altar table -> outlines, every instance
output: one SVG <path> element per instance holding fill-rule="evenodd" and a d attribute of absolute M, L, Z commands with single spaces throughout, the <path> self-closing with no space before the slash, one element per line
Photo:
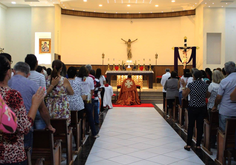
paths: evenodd
<path fill-rule="evenodd" d="M 111 76 L 114 75 L 128 75 L 129 73 L 133 75 L 146 75 L 148 76 L 148 80 L 149 88 L 153 88 L 153 78 L 154 72 L 152 71 L 106 71 L 105 75 L 106 73 L 108 81 L 109 85 L 111 82 Z"/>

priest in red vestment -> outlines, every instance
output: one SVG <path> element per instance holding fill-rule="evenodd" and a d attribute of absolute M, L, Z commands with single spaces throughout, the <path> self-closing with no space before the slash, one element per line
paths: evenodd
<path fill-rule="evenodd" d="M 123 81 L 121 88 L 121 90 L 119 94 L 118 100 L 117 100 L 116 104 L 123 105 L 135 105 L 140 104 L 140 102 L 136 86 L 134 80 L 131 79 L 131 74 L 129 74 L 127 79 Z"/>

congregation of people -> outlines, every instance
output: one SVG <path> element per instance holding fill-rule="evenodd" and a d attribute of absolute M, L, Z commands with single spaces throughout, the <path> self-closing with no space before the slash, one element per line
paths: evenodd
<path fill-rule="evenodd" d="M 17 118 L 9 123 L 8 130 L 12 127 L 13 129 L 13 122 L 17 123 L 16 130 L 9 133 L 1 131 L 0 136 L 1 145 L 0 146 L 0 164 L 13 165 L 27 165 L 27 156 L 25 149 L 31 147 L 31 154 L 34 149 L 33 142 L 33 132 L 37 129 L 46 129 L 54 133 L 57 131 L 51 124 L 50 119 L 67 119 L 67 125 L 70 126 L 71 116 L 71 111 L 78 111 L 77 119 L 82 119 L 86 116 L 89 127 L 91 130 L 91 137 L 95 138 L 99 137 L 99 129 L 95 126 L 99 124 L 99 116 L 105 108 L 107 109 L 112 108 L 111 98 L 113 94 L 112 88 L 101 73 L 101 69 L 93 70 L 91 65 L 82 66 L 78 69 L 74 67 L 69 67 L 67 71 L 64 63 L 59 60 L 54 60 L 52 63 L 52 69 L 43 67 L 38 65 L 37 57 L 33 54 L 26 55 L 24 62 L 18 62 L 12 67 L 12 58 L 10 54 L 4 53 L 0 53 L 0 94 L 1 104 L 5 103 L 16 117 Z M 86 134 L 90 134 L 90 130 L 87 130 Z"/>
<path fill-rule="evenodd" d="M 195 123 L 196 121 L 196 126 L 197 132 L 195 149 L 201 149 L 201 145 L 203 136 L 203 130 L 204 120 L 210 117 L 211 112 L 218 112 L 219 120 L 218 122 L 220 130 L 225 131 L 226 127 L 226 123 L 227 119 L 232 118 L 236 118 L 236 78 L 236 70 L 235 63 L 231 61 L 226 62 L 223 69 L 217 68 L 212 71 L 209 67 L 204 70 L 199 70 L 195 68 L 191 68 L 191 73 L 189 69 L 184 69 L 182 76 L 178 76 L 175 71 L 170 72 L 170 69 L 166 69 L 166 73 L 162 75 L 161 84 L 163 87 L 163 109 L 165 112 L 167 117 L 169 118 L 173 117 L 173 103 L 180 104 L 181 107 L 187 103 L 187 117 L 189 118 L 184 120 L 184 114 L 182 114 L 182 122 L 178 121 L 182 124 L 182 128 L 184 128 L 184 125 L 187 121 L 187 145 L 183 147 L 185 150 L 190 151 L 192 144 L 192 139 L 194 131 Z M 215 148 L 217 144 L 216 143 L 216 134 L 211 136 L 211 147 Z"/>

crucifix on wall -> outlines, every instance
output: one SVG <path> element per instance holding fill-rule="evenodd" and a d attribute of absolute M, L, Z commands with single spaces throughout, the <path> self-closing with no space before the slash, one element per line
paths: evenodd
<path fill-rule="evenodd" d="M 131 45 L 131 43 L 135 42 L 135 41 L 139 39 L 136 39 L 132 41 L 129 39 L 128 40 L 128 41 L 125 40 L 121 38 L 121 41 L 122 39 L 125 43 L 126 45 L 127 43 L 127 56 L 128 60 L 131 60 L 132 58 Z"/>
<path fill-rule="evenodd" d="M 178 71 L 178 60 L 180 60 L 183 65 L 183 69 L 185 69 L 188 63 L 192 60 L 192 64 L 194 69 L 196 66 L 196 49 L 198 49 L 198 47 L 192 46 L 193 47 L 188 47 L 187 44 L 187 37 L 184 37 L 184 47 L 174 47 L 174 70 L 177 71 Z M 189 59 L 188 61 L 188 57 L 187 53 L 191 50 L 192 50 L 191 55 Z M 181 59 L 179 54 L 179 50 L 181 50 L 183 54 L 183 55 L 182 59 Z"/>

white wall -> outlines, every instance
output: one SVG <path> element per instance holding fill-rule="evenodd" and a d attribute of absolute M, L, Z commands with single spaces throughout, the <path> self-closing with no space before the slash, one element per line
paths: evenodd
<path fill-rule="evenodd" d="M 203 31 L 203 54 L 203 68 L 204 68 L 208 67 L 212 69 L 220 67 L 222 68 L 224 66 L 225 60 L 225 53 L 226 49 L 225 44 L 225 21 L 226 17 L 225 12 L 225 8 L 211 8 L 205 7 L 203 13 L 204 17 L 203 18 L 204 22 Z M 207 64 L 207 33 L 221 33 L 221 63 L 219 64 Z"/>
<path fill-rule="evenodd" d="M 55 38 L 55 8 L 53 7 L 34 7 L 32 8 L 31 25 L 32 23 L 31 30 L 31 40 L 32 42 L 31 51 L 37 55 L 40 59 L 40 55 L 41 56 L 48 59 L 44 61 L 47 61 L 52 60 L 54 56 L 54 52 L 55 44 L 54 46 Z M 38 32 L 44 32 L 51 33 L 51 54 L 47 55 L 47 56 L 44 54 L 41 55 L 36 53 L 35 46 L 36 42 L 35 41 L 35 33 L 37 33 Z M 47 67 L 51 67 L 51 64 L 42 64 Z"/>
<path fill-rule="evenodd" d="M 201 69 L 203 69 L 203 54 L 204 50 L 203 41 L 203 15 L 204 5 L 201 5 L 197 7 L 196 11 L 196 15 L 195 32 L 195 45 L 199 47 L 199 49 L 197 49 L 196 54 L 196 68 Z"/>
<path fill-rule="evenodd" d="M 225 43 L 225 62 L 229 61 L 233 61 L 236 62 L 236 9 L 234 8 L 228 8 L 225 13 L 226 17 L 225 24 L 225 38 L 226 36 Z"/>
<path fill-rule="evenodd" d="M 109 19 L 95 18 L 81 17 L 62 15 L 61 32 L 61 49 L 62 61 L 68 64 L 84 64 L 88 63 L 95 64 L 102 64 L 102 53 L 105 54 L 104 64 L 107 64 L 108 57 L 112 64 L 111 60 L 115 59 L 115 63 L 118 64 L 119 60 L 127 60 L 126 44 L 120 38 L 127 40 L 130 38 L 132 40 L 138 38 L 138 40 L 132 44 L 133 63 L 135 60 L 139 60 L 142 65 L 144 57 L 146 64 L 149 64 L 149 59 L 151 59 L 151 63 L 155 65 L 155 54 L 158 53 L 158 60 L 157 64 L 168 65 L 174 65 L 174 52 L 171 48 L 175 46 L 184 46 L 184 36 L 188 36 L 188 46 L 195 46 L 195 16 L 191 16 L 168 18 L 146 19 L 133 19 L 131 24 L 131 19 Z"/>
<path fill-rule="evenodd" d="M 8 8 L 6 12 L 6 27 L 5 31 L 6 37 L 6 42 L 5 49 L 4 51 L 11 54 L 13 59 L 13 66 L 16 62 L 20 61 L 24 61 L 26 54 L 31 53 L 31 44 L 32 46 L 31 37 L 31 9 L 29 8 Z"/>
<path fill-rule="evenodd" d="M 6 36 L 5 32 L 6 26 L 5 28 L 6 24 L 6 21 L 5 23 L 6 19 L 6 11 L 8 9 L 4 6 L 0 4 L 0 48 L 5 48 L 5 44 L 6 46 L 5 41 Z"/>

